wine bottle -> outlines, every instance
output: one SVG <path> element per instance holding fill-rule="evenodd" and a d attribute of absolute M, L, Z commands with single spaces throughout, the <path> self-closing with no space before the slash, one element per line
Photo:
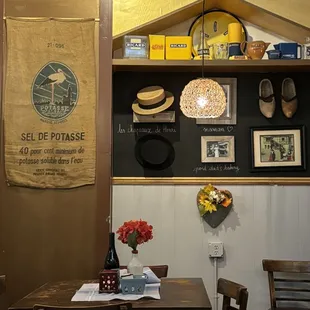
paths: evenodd
<path fill-rule="evenodd" d="M 119 261 L 115 247 L 115 233 L 111 232 L 110 234 L 109 232 L 109 247 L 108 252 L 105 259 L 104 269 L 110 270 L 113 269 L 118 269 L 119 267 Z"/>

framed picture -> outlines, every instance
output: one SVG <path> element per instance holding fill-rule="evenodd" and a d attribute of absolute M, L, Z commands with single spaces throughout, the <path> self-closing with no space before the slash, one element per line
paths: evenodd
<path fill-rule="evenodd" d="M 288 171 L 303 170 L 306 168 L 305 157 L 305 126 L 275 126 L 273 127 L 269 127 L 251 128 L 252 165 L 252 169 L 259 170 L 272 171 L 276 170 L 281 171 Z"/>
<path fill-rule="evenodd" d="M 235 162 L 235 143 L 234 136 L 201 136 L 201 163 L 231 163 Z"/>
<path fill-rule="evenodd" d="M 226 96 L 226 108 L 222 115 L 218 118 L 212 119 L 205 119 L 201 118 L 196 120 L 196 124 L 217 125 L 237 125 L 237 78 L 209 78 L 216 81 L 222 86 Z"/>

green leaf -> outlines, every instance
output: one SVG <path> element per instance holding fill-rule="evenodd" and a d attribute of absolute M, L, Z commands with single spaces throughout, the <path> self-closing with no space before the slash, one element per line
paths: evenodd
<path fill-rule="evenodd" d="M 128 242 L 127 242 L 129 247 L 130 247 L 134 250 L 136 250 L 137 246 L 137 233 L 135 230 L 134 232 L 128 235 Z"/>
<path fill-rule="evenodd" d="M 200 215 L 201 216 L 203 216 L 205 214 L 205 210 L 203 205 L 199 204 L 198 207 Z"/>

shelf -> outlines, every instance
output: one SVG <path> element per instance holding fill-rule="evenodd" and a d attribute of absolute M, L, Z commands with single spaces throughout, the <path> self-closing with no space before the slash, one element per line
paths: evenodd
<path fill-rule="evenodd" d="M 186 185 L 202 185 L 211 183 L 214 184 L 249 185 L 253 184 L 260 185 L 310 185 L 310 177 L 170 177 L 161 177 L 157 178 L 151 177 L 113 177 L 112 179 L 113 185 L 179 185 L 181 184 Z"/>
<path fill-rule="evenodd" d="M 211 61 L 205 60 L 205 72 L 260 72 L 264 73 L 271 72 L 310 72 L 310 60 L 213 60 Z M 187 60 L 183 61 L 173 60 L 160 60 L 138 59 L 113 59 L 113 71 L 153 71 L 172 72 L 201 72 L 202 62 L 199 60 Z"/>

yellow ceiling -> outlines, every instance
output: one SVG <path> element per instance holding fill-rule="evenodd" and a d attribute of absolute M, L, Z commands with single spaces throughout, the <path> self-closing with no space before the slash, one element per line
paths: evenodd
<path fill-rule="evenodd" d="M 246 2 L 254 5 L 272 13 L 283 17 L 296 23 L 304 26 L 310 28 L 310 21 L 309 17 L 310 7 L 310 0 L 283 0 L 279 1 L 263 0 L 243 0 Z"/>
<path fill-rule="evenodd" d="M 113 49 L 119 49 L 122 45 L 122 39 L 124 35 L 129 34 L 146 35 L 162 31 L 192 17 L 196 16 L 201 12 L 202 0 L 125 0 L 114 0 L 113 27 Z M 305 5 L 310 6 L 310 0 L 295 0 L 305 4 L 296 7 L 295 2 L 290 0 L 277 1 L 265 0 L 206 0 L 206 9 L 219 8 L 232 13 L 242 19 L 258 26 L 269 32 L 277 34 L 286 38 L 300 43 L 304 43 L 307 36 L 310 36 L 310 20 L 308 18 L 307 27 L 303 24 L 298 24 L 294 21 L 288 20 L 288 17 L 292 18 L 293 14 L 288 12 L 295 10 L 294 17 L 299 10 L 299 15 L 303 17 L 303 21 L 307 20 L 307 13 L 309 10 L 304 11 Z M 261 8 L 248 2 L 274 3 L 277 2 L 278 11 L 285 15 L 285 18 L 274 13 L 276 7 L 273 7 L 273 12 L 268 12 L 265 8 Z M 285 11 L 283 4 L 287 7 Z"/>
<path fill-rule="evenodd" d="M 113 34 L 114 36 L 122 33 L 141 25 L 146 23 L 177 10 L 185 6 L 196 2 L 200 2 L 200 0 L 133 0 L 113 0 Z"/>

